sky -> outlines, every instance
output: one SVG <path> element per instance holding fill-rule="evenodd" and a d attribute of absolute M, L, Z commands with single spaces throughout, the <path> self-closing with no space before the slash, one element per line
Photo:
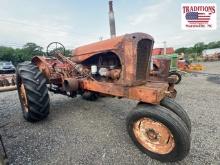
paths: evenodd
<path fill-rule="evenodd" d="M 57 41 L 63 43 L 67 49 L 72 49 L 78 46 L 98 41 L 100 38 L 107 39 L 110 37 L 108 17 L 108 0 L 0 0 L 0 45 L 15 47 L 21 47 L 28 42 L 33 42 L 41 46 L 46 47 L 50 42 Z M 138 0 L 113 0 L 114 7 L 117 35 L 122 35 L 126 33 L 139 32 L 147 33 L 153 36 L 155 40 L 155 47 L 163 47 L 163 41 L 166 41 L 168 46 L 177 48 L 191 46 L 198 42 L 203 42 L 207 43 L 211 41 L 216 41 L 220 40 L 220 11 L 217 11 L 217 29 L 213 31 L 186 31 L 181 29 L 181 4 L 184 3 L 208 2 L 217 4 L 217 9 L 220 9 L 220 0 Z"/>

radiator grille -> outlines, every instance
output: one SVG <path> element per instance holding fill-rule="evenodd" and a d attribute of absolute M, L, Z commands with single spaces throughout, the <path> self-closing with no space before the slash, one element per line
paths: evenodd
<path fill-rule="evenodd" d="M 148 65 L 151 51 L 152 47 L 152 41 L 147 39 L 143 39 L 138 42 L 137 51 L 137 57 L 136 74 L 136 80 L 146 80 L 147 70 Z"/>

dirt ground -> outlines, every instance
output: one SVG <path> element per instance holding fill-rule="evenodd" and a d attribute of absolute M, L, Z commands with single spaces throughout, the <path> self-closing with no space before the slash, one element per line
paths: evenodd
<path fill-rule="evenodd" d="M 59 95 L 50 94 L 51 102 L 51 109 L 49 117 L 45 120 L 34 124 L 26 122 L 22 117 L 20 105 L 16 91 L 0 93 L 0 133 L 2 134 L 9 158 L 11 164 L 17 165 L 36 164 L 87 164 L 91 165 L 108 164 L 138 164 L 142 165 L 151 164 L 155 165 L 161 163 L 150 158 L 137 149 L 129 137 L 126 130 L 125 120 L 127 113 L 135 106 L 137 102 L 125 99 L 101 98 L 95 102 L 89 102 L 81 99 L 81 97 L 73 98 L 74 99 Z M 191 136 L 192 140 L 190 153 L 183 161 L 176 163 L 181 165 L 188 164 L 220 164 L 220 110 L 219 106 L 220 100 L 220 76 L 203 74 L 188 74 L 183 77 L 183 81 L 176 87 L 178 94 L 176 100 L 179 103 L 187 110 L 192 122 L 192 131 Z M 220 62 L 203 63 L 206 67 L 205 73 L 220 74 Z"/>

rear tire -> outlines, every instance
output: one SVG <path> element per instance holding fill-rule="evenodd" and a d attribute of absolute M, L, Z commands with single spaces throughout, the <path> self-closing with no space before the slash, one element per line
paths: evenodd
<path fill-rule="evenodd" d="M 175 114 L 181 118 L 186 125 L 190 133 L 191 133 L 191 121 L 187 113 L 182 107 L 182 106 L 178 104 L 175 100 L 167 97 L 165 97 L 161 102 L 161 106 L 162 106 L 170 110 L 175 113 Z"/>
<path fill-rule="evenodd" d="M 150 156 L 151 158 L 156 159 L 163 162 L 170 162 L 179 161 L 185 158 L 189 152 L 190 148 L 190 134 L 185 124 L 176 114 L 169 110 L 163 107 L 158 105 L 140 104 L 133 110 L 128 114 L 126 124 L 127 122 L 127 129 L 130 136 L 135 145 L 143 152 Z M 162 130 L 160 131 L 157 130 Z"/>
<path fill-rule="evenodd" d="M 16 77 L 17 75 L 16 83 L 18 91 L 18 93 L 21 105 L 24 118 L 28 121 L 33 122 L 39 121 L 42 120 L 48 116 L 49 112 L 50 105 L 50 101 L 48 93 L 48 89 L 46 85 L 47 80 L 46 79 L 38 68 L 38 67 L 33 64 L 29 62 L 25 62 L 18 65 L 17 68 Z"/>

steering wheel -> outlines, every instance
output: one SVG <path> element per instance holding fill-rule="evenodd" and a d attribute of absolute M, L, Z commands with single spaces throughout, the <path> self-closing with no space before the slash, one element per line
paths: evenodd
<path fill-rule="evenodd" d="M 54 42 L 50 43 L 47 47 L 47 48 L 46 52 L 47 56 L 53 56 L 57 53 L 62 53 L 60 54 L 65 55 L 65 48 L 61 43 L 57 42 Z"/>

